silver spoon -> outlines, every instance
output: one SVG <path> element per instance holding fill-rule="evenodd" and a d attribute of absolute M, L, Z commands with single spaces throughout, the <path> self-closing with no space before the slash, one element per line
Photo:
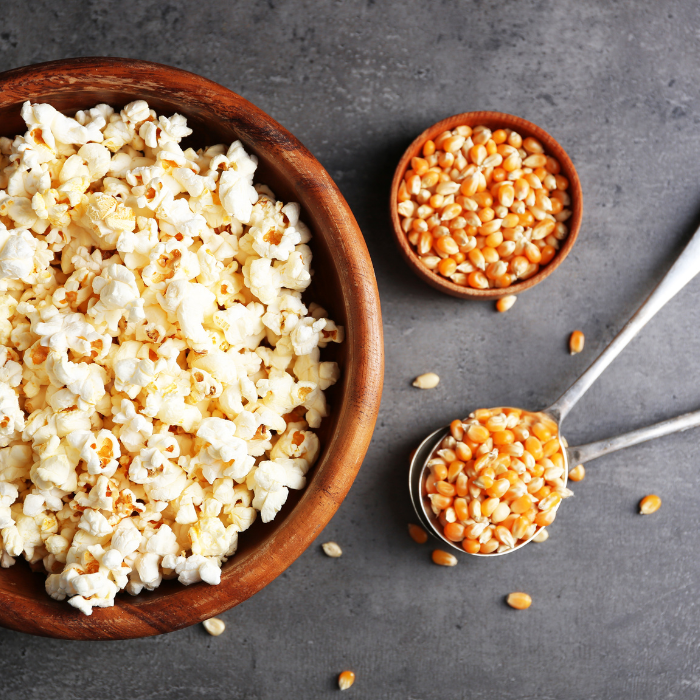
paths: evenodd
<path fill-rule="evenodd" d="M 656 313 L 700 272 L 700 227 L 669 271 L 639 309 L 608 346 L 591 365 L 557 401 L 542 412 L 556 422 L 561 436 L 561 424 L 572 409 L 594 382 Z M 673 433 L 700 426 L 700 409 L 638 430 L 615 437 L 576 447 L 567 447 L 563 450 L 565 461 L 565 483 L 571 466 L 581 464 L 621 449 Z M 449 433 L 449 425 L 432 433 L 418 447 L 412 457 L 409 472 L 409 491 L 416 514 L 424 527 L 446 544 L 462 553 L 467 553 L 460 546 L 444 537 L 426 495 L 424 486 L 428 471 L 427 463 L 437 446 Z M 473 555 L 489 557 L 513 552 L 531 541 L 535 535 L 513 548 L 503 552 L 486 554 L 478 553 Z"/>

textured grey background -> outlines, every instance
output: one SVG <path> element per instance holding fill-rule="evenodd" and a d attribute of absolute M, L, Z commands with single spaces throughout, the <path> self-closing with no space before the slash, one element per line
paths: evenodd
<path fill-rule="evenodd" d="M 281 577 L 245 604 L 224 614 L 226 635 L 211 639 L 199 626 L 158 638 L 114 643 L 75 643 L 35 638 L 0 629 L 0 696 L 5 699 L 313 699 L 334 696 L 336 674 L 354 668 L 358 680 L 347 696 L 377 700 L 696 698 L 700 693 L 700 609 L 698 601 L 698 431 L 678 435 L 595 462 L 554 525 L 548 542 L 491 562 L 464 558 L 454 570 L 432 566 L 429 545 L 417 546 L 405 533 L 412 516 L 405 486 L 407 456 L 419 437 L 474 406 L 508 403 L 539 409 L 558 396 L 615 334 L 677 255 L 700 214 L 699 102 L 700 8 L 696 2 L 543 0 L 355 2 L 34 2 L 0 4 L 0 70 L 68 56 L 113 55 L 154 60 L 198 72 L 242 94 L 289 128 L 331 172 L 356 214 L 375 264 L 383 306 L 387 360 L 382 409 L 368 457 L 348 498 L 316 543 Z M 464 302 L 440 295 L 409 274 L 391 239 L 386 203 L 393 168 L 406 145 L 426 126 L 453 113 L 479 109 L 509 111 L 542 125 L 564 145 L 578 168 L 586 198 L 580 242 L 555 276 L 523 296 L 508 314 L 497 316 L 491 303 Z M 700 407 L 699 280 L 664 310 L 595 385 L 567 422 L 570 443 L 598 438 Z M 638 499 L 651 491 L 662 495 L 663 509 L 647 519 L 635 514 Z M 505 607 L 503 597 L 513 589 L 531 592 L 534 605 L 522 614 Z M 423 371 L 437 371 L 444 381 L 431 393 L 411 389 L 410 380 Z M 574 359 L 566 353 L 566 338 L 578 326 L 587 334 L 586 350 Z M 340 560 L 324 558 L 319 545 L 330 538 L 346 551 Z"/>

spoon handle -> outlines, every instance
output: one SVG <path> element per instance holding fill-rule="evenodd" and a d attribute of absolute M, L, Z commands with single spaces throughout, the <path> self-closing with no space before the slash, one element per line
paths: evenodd
<path fill-rule="evenodd" d="M 560 423 L 594 382 L 656 313 L 700 272 L 700 228 L 693 236 L 682 253 L 661 281 L 643 304 L 608 346 L 570 388 L 547 410 Z"/>
<path fill-rule="evenodd" d="M 680 432 L 700 425 L 700 410 L 684 414 L 674 418 L 615 437 L 568 449 L 571 466 L 587 462 L 615 451 L 676 432 Z"/>

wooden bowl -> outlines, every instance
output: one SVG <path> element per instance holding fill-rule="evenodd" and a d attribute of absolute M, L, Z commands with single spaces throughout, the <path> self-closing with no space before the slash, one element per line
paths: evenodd
<path fill-rule="evenodd" d="M 68 115 L 103 102 L 118 108 L 135 99 L 144 99 L 161 114 L 184 114 L 195 133 L 185 143 L 196 147 L 241 139 L 246 149 L 260 158 L 255 180 L 269 185 L 280 199 L 300 202 L 303 218 L 313 231 L 314 279 L 304 301 L 319 301 L 346 330 L 346 341 L 325 354 L 341 364 L 342 378 L 328 393 L 331 412 L 319 432 L 323 450 L 303 492 L 291 492 L 289 500 L 273 522 L 263 525 L 259 520 L 241 536 L 238 553 L 223 567 L 221 585 L 196 584 L 189 587 L 167 580 L 155 591 L 134 597 L 121 592 L 112 608 L 96 609 L 89 618 L 63 602 L 53 601 L 44 591 L 45 574 L 33 574 L 22 559 L 9 569 L 0 569 L 0 625 L 28 633 L 70 639 L 124 639 L 165 633 L 200 622 L 246 600 L 285 570 L 321 532 L 345 497 L 360 467 L 370 440 L 379 407 L 383 375 L 382 329 L 377 285 L 368 252 L 354 217 L 330 176 L 296 138 L 251 103 L 216 83 L 187 72 L 149 62 L 107 58 L 85 58 L 45 63 L 0 74 L 0 134 L 11 137 L 27 130 L 19 115 L 23 101 L 48 102 Z"/>
<path fill-rule="evenodd" d="M 556 270 L 571 250 L 579 233 L 582 215 L 582 195 L 580 181 L 572 162 L 558 142 L 540 127 L 520 117 L 493 111 L 480 111 L 458 114 L 445 119 L 428 128 L 412 142 L 399 162 L 392 183 L 390 198 L 390 208 L 394 234 L 402 254 L 413 271 L 426 282 L 446 294 L 467 299 L 494 299 L 522 292 L 541 282 Z M 461 125 L 474 126 L 484 125 L 494 130 L 501 128 L 510 128 L 517 131 L 525 138 L 531 136 L 536 138 L 543 144 L 546 154 L 555 157 L 561 165 L 561 172 L 569 181 L 572 214 L 567 222 L 569 233 L 555 257 L 534 276 L 504 289 L 497 288 L 479 289 L 457 285 L 448 279 L 428 269 L 422 264 L 416 251 L 401 228 L 398 210 L 398 190 L 413 157 L 421 155 L 423 145 L 427 140 L 434 139 L 446 130 L 451 130 Z"/>

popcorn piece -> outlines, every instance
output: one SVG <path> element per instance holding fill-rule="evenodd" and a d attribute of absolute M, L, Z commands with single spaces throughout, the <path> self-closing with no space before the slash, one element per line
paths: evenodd
<path fill-rule="evenodd" d="M 25 427 L 25 422 L 24 415 L 19 405 L 19 398 L 12 387 L 5 382 L 0 382 L 0 447 L 7 447 L 13 440 L 17 440 Z"/>
<path fill-rule="evenodd" d="M 304 467 L 300 466 L 300 462 L 305 464 L 304 460 L 284 459 L 278 459 L 274 461 L 263 461 L 248 476 L 247 484 L 254 492 L 253 507 L 261 512 L 262 522 L 268 522 L 274 518 L 286 501 L 288 496 L 288 488 L 301 489 L 305 486 Z"/>
<path fill-rule="evenodd" d="M 52 351 L 49 355 L 46 362 L 46 371 L 52 384 L 58 387 L 65 387 L 76 396 L 78 409 L 85 411 L 95 406 L 105 393 L 105 371 L 100 365 L 83 363 L 72 363 L 65 355 Z"/>
<path fill-rule="evenodd" d="M 32 104 L 28 101 L 23 104 L 21 114 L 29 130 L 26 135 L 39 143 L 43 142 L 49 149 L 55 149 L 57 141 L 64 144 L 84 144 L 91 141 L 100 142 L 104 139 L 100 130 L 105 127 L 105 119 L 96 120 L 85 126 L 80 125 L 77 121 L 63 115 L 50 105 L 46 104 Z"/>
<path fill-rule="evenodd" d="M 186 341 L 191 348 L 196 351 L 208 349 L 209 339 L 203 326 L 204 317 L 215 301 L 215 296 L 202 285 L 195 283 L 190 283 L 185 280 L 179 280 L 168 283 L 165 295 L 159 298 L 160 305 L 168 314 L 175 317 L 181 328 Z"/>
<path fill-rule="evenodd" d="M 260 304 L 252 302 L 246 306 L 236 302 L 226 310 L 217 312 L 213 316 L 214 323 L 223 330 L 227 342 L 236 349 L 244 348 L 253 349 L 258 346 L 264 335 L 264 327 L 262 321 L 264 307 Z"/>
<path fill-rule="evenodd" d="M 68 443 L 80 452 L 80 458 L 85 462 L 89 474 L 102 475 L 109 477 L 113 476 L 119 465 L 118 460 L 121 454 L 119 442 L 111 431 L 103 429 L 98 432 L 96 436 L 90 431 L 75 431 L 67 436 Z"/>
<path fill-rule="evenodd" d="M 140 296 L 140 292 L 133 273 L 124 266 L 116 264 L 110 264 L 92 283 L 93 290 L 100 295 L 99 301 L 89 310 L 89 314 L 94 320 L 97 327 L 105 327 L 111 336 L 115 336 L 119 334 L 118 324 L 122 317 L 126 318 L 127 322 L 134 323 L 141 321 L 145 318 L 143 307 L 144 301 Z"/>
<path fill-rule="evenodd" d="M 219 197 L 226 212 L 243 224 L 249 223 L 252 212 L 252 205 L 258 200 L 258 193 L 252 185 L 253 174 L 257 166 L 257 159 L 246 154 L 240 141 L 236 141 L 230 147 L 225 160 L 225 169 L 219 177 Z"/>
<path fill-rule="evenodd" d="M 231 421 L 219 418 L 204 418 L 201 423 L 197 432 L 197 437 L 202 439 L 209 443 L 205 453 L 213 460 L 218 460 L 227 464 L 221 475 L 239 479 L 245 478 L 254 464 L 254 459 L 249 456 L 245 441 L 235 436 L 236 424 Z M 204 468 L 202 472 L 209 482 L 213 483 L 213 470 Z"/>
<path fill-rule="evenodd" d="M 104 537 L 112 533 L 112 529 L 107 520 L 98 510 L 86 509 L 83 513 L 78 526 L 79 528 L 96 537 Z"/>
<path fill-rule="evenodd" d="M 31 274 L 46 269 L 53 257 L 53 253 L 48 252 L 46 243 L 33 237 L 29 231 L 22 229 L 13 229 L 8 231 L 4 226 L 0 224 L 0 279 L 19 280 L 19 279 L 28 281 Z M 14 218 L 8 204 L 9 200 L 5 200 L 0 206 L 0 215 L 3 209 L 8 209 L 8 215 Z"/>
<path fill-rule="evenodd" d="M 312 352 L 314 348 L 318 346 L 321 337 L 321 333 L 327 323 L 326 319 L 319 319 L 317 320 L 312 317 L 308 317 L 299 321 L 295 326 L 290 335 L 295 355 L 303 356 Z"/>
<path fill-rule="evenodd" d="M 134 404 L 126 399 L 122 399 L 120 411 L 113 415 L 113 421 L 123 426 L 119 432 L 119 440 L 129 452 L 137 452 L 143 447 L 145 442 L 153 434 L 153 426 L 151 422 L 141 414 L 137 413 Z"/>
<path fill-rule="evenodd" d="M 125 232 L 130 232 L 134 231 L 136 224 L 133 210 L 120 202 L 111 195 L 97 192 L 88 196 L 87 204 L 84 208 L 84 215 L 77 221 L 91 233 L 102 250 L 114 250 L 121 235 Z M 74 180 L 61 186 L 64 188 Z"/>
<path fill-rule="evenodd" d="M 111 162 L 111 156 L 109 151 L 103 144 L 95 143 L 89 143 L 80 148 L 77 155 L 85 162 L 91 182 L 102 179 L 106 175 L 110 168 Z"/>

